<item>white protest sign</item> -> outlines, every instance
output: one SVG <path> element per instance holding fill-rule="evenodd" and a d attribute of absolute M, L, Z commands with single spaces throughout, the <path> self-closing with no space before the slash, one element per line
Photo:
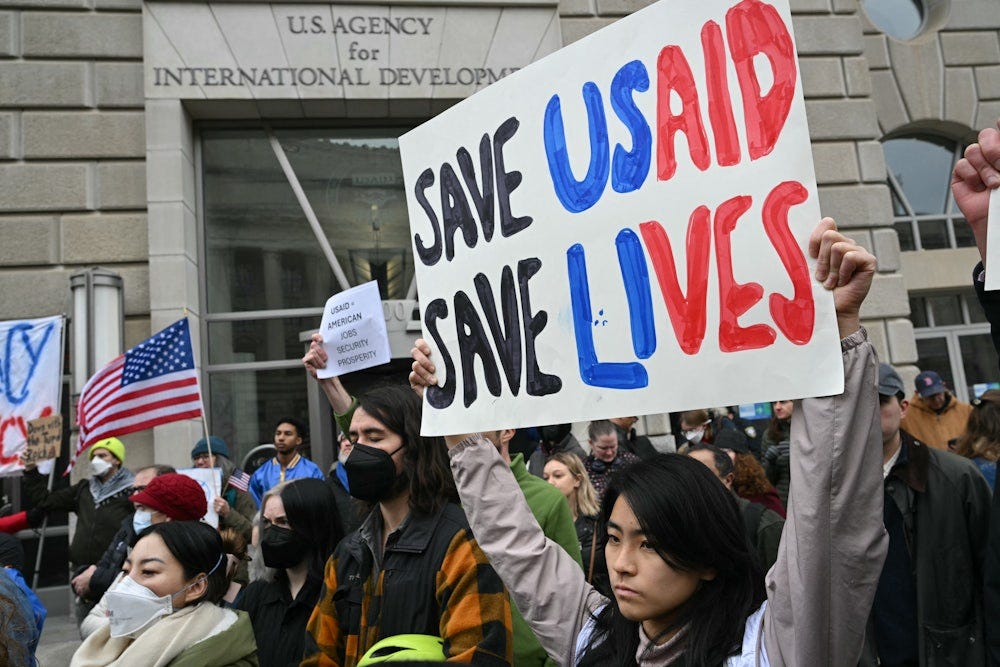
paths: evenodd
<path fill-rule="evenodd" d="M 212 526 L 217 528 L 219 524 L 219 517 L 214 508 L 213 501 L 216 496 L 221 490 L 221 469 L 217 468 L 183 468 L 176 471 L 193 479 L 200 485 L 206 497 L 207 507 L 207 512 L 202 520 Z"/>
<path fill-rule="evenodd" d="M 443 434 L 835 394 L 843 389 L 843 371 L 832 297 L 813 278 L 813 262 L 806 257 L 809 234 L 821 219 L 788 2 L 706 0 L 699 2 L 658 2 L 509 76 L 400 138 L 424 336 L 432 347 L 439 385 L 427 390 L 422 425 L 424 434 Z"/>
<path fill-rule="evenodd" d="M 59 403 L 62 367 L 62 316 L 39 319 L 0 322 L 0 476 L 20 473 L 23 469 L 18 460 L 27 443 L 29 421 L 60 413 Z"/>
<path fill-rule="evenodd" d="M 351 372 L 387 363 L 391 360 L 385 316 L 377 282 L 373 281 L 337 293 L 327 301 L 319 331 L 323 337 L 323 345 L 328 355 L 327 366 L 316 373 L 320 379 L 339 376 Z"/>
<path fill-rule="evenodd" d="M 987 238 L 986 259 L 984 263 L 986 270 L 984 286 L 984 290 L 995 290 L 1000 289 L 1000 195 L 997 195 L 997 190 L 993 189 L 990 193 L 987 222 Z"/>

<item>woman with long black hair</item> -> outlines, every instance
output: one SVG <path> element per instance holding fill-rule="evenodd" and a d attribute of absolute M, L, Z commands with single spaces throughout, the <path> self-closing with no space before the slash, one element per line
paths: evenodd
<path fill-rule="evenodd" d="M 859 308 L 870 287 L 876 264 L 873 256 L 837 231 L 831 219 L 824 219 L 810 237 L 809 251 L 816 261 L 816 278 L 834 292 L 845 374 L 845 391 L 837 396 L 804 400 L 794 417 L 793 498 L 777 560 L 761 590 L 735 499 L 703 464 L 675 455 L 661 455 L 620 472 L 612 481 L 601 505 L 609 536 L 606 553 L 614 597 L 606 598 L 585 581 L 580 569 L 530 523 L 509 472 L 482 434 L 447 436 L 455 480 L 472 527 L 482 547 L 551 658 L 560 665 L 711 665 L 855 665 L 860 655 L 867 617 L 888 544 L 880 513 L 882 499 L 879 405 L 876 396 L 877 358 L 859 319 Z M 418 392 L 435 381 L 425 342 L 417 341 L 411 384 Z"/>
<path fill-rule="evenodd" d="M 335 496 L 326 481 L 312 478 L 302 478 L 279 484 L 265 493 L 262 499 L 260 540 L 259 551 L 268 569 L 269 577 L 250 583 L 238 605 L 250 615 L 259 649 L 258 657 L 261 667 L 284 667 L 299 664 L 302 659 L 306 624 L 322 592 L 324 565 L 343 535 Z"/>

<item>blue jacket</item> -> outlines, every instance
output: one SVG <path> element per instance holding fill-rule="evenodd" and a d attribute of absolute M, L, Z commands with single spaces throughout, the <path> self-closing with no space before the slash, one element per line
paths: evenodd
<path fill-rule="evenodd" d="M 297 454 L 290 465 L 284 469 L 284 475 L 282 480 L 282 468 L 275 457 L 258 468 L 254 473 L 249 484 L 249 491 L 259 509 L 263 495 L 270 489 L 283 481 L 310 477 L 325 480 L 325 476 L 317 465 Z"/>

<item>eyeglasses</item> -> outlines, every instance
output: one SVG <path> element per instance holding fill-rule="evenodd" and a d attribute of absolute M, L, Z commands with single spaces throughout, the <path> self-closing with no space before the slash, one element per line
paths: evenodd
<path fill-rule="evenodd" d="M 191 460 L 195 462 L 202 460 L 207 460 L 210 456 L 206 453 L 201 453 L 191 458 L 193 459 Z"/>
<path fill-rule="evenodd" d="M 146 485 L 141 485 L 137 486 L 133 486 L 131 489 L 131 494 L 129 495 L 133 495 L 141 492 L 145 490 L 147 487 Z"/>

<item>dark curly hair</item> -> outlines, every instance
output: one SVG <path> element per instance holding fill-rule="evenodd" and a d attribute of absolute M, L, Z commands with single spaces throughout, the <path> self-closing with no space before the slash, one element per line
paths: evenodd
<path fill-rule="evenodd" d="M 389 385 L 372 390 L 358 398 L 358 407 L 379 421 L 388 429 L 403 439 L 403 473 L 397 481 L 397 490 L 407 488 L 409 492 L 409 507 L 420 515 L 430 515 L 435 513 L 448 502 L 458 503 L 458 494 L 450 468 L 446 447 L 442 438 L 420 436 L 422 402 L 410 388 L 399 385 Z"/>
<path fill-rule="evenodd" d="M 735 453 L 733 490 L 738 496 L 746 498 L 765 494 L 774 487 L 768 478 L 763 467 L 752 454 Z"/>

